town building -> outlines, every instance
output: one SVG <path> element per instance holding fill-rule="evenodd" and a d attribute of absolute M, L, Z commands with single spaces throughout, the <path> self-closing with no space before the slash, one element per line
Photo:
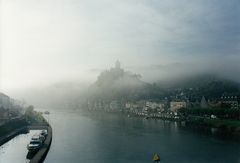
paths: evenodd
<path fill-rule="evenodd" d="M 188 107 L 187 106 L 187 103 L 184 101 L 171 101 L 170 104 L 170 110 L 174 112 L 175 112 L 179 109 Z"/>
<path fill-rule="evenodd" d="M 114 101 L 111 101 L 109 107 L 110 105 L 110 110 L 115 111 L 120 111 L 121 107 L 120 102 L 116 100 L 112 100 Z"/>
<path fill-rule="evenodd" d="M 239 108 L 239 100 L 238 96 L 234 95 L 224 95 L 222 96 L 221 96 L 220 100 L 221 106 L 222 108 L 226 108 L 237 109 Z"/>

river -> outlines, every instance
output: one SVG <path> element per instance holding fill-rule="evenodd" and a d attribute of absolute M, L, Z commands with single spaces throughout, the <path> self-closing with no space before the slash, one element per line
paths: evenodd
<path fill-rule="evenodd" d="M 50 115 L 49 120 L 53 129 L 53 141 L 49 152 L 45 160 L 45 163 L 148 163 L 152 162 L 152 157 L 153 153 L 158 153 L 161 158 L 161 163 L 240 163 L 240 143 L 235 141 L 216 138 L 205 134 L 180 127 L 177 123 L 150 119 L 144 119 L 132 117 L 120 116 L 109 114 L 105 115 L 96 113 L 92 115 L 80 112 L 68 111 L 52 111 Z M 0 149 L 0 159 L 1 163 L 10 163 L 14 161 L 6 156 L 12 155 L 15 145 L 13 142 L 18 142 L 18 145 L 26 147 L 26 142 L 17 138 L 10 141 L 6 147 Z M 20 151 L 15 155 L 23 155 L 22 157 L 26 158 L 26 154 Z M 1 161 L 4 156 L 4 162 Z M 21 163 L 21 162 L 14 160 L 16 162 Z"/>
<path fill-rule="evenodd" d="M 40 132 L 40 130 L 30 130 L 30 132 L 26 134 L 21 134 L 17 136 L 8 142 L 0 146 L 0 163 L 28 163 L 29 161 L 26 156 L 28 155 L 27 145 L 31 139 L 31 137 L 35 134 L 41 133 Z"/>

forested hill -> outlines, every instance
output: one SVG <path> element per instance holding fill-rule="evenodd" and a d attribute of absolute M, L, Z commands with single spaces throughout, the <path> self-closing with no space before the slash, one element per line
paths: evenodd
<path fill-rule="evenodd" d="M 163 88 L 190 88 L 199 87 L 203 87 L 209 84 L 209 83 L 220 82 L 225 83 L 231 86 L 235 86 L 239 87 L 240 85 L 238 82 L 235 82 L 231 80 L 227 80 L 226 78 L 220 77 L 216 75 L 212 74 L 201 74 L 199 75 L 194 75 L 184 76 L 173 79 L 156 82 L 158 86 L 162 87 Z"/>
<path fill-rule="evenodd" d="M 229 94 L 240 95 L 240 84 L 237 82 L 223 78 L 219 77 L 215 75 L 207 74 L 203 74 L 205 75 L 199 75 L 191 76 L 179 79 L 169 81 L 159 82 L 158 81 L 157 86 L 163 89 L 168 90 L 171 92 L 173 92 L 178 89 L 185 90 L 188 95 L 191 96 L 197 96 L 199 97 L 204 96 L 210 98 L 218 98 L 222 96 L 224 94 Z"/>

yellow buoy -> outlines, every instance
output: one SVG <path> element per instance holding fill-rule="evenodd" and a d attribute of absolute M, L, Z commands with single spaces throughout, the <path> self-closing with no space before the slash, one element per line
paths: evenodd
<path fill-rule="evenodd" d="M 152 160 L 156 162 L 160 161 L 160 156 L 159 155 L 155 153 L 153 156 Z"/>

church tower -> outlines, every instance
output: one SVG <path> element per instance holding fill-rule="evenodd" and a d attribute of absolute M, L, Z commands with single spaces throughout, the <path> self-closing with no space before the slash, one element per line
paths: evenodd
<path fill-rule="evenodd" d="M 203 95 L 201 100 L 200 107 L 203 108 L 208 108 L 208 105 L 206 100 L 204 96 Z"/>

